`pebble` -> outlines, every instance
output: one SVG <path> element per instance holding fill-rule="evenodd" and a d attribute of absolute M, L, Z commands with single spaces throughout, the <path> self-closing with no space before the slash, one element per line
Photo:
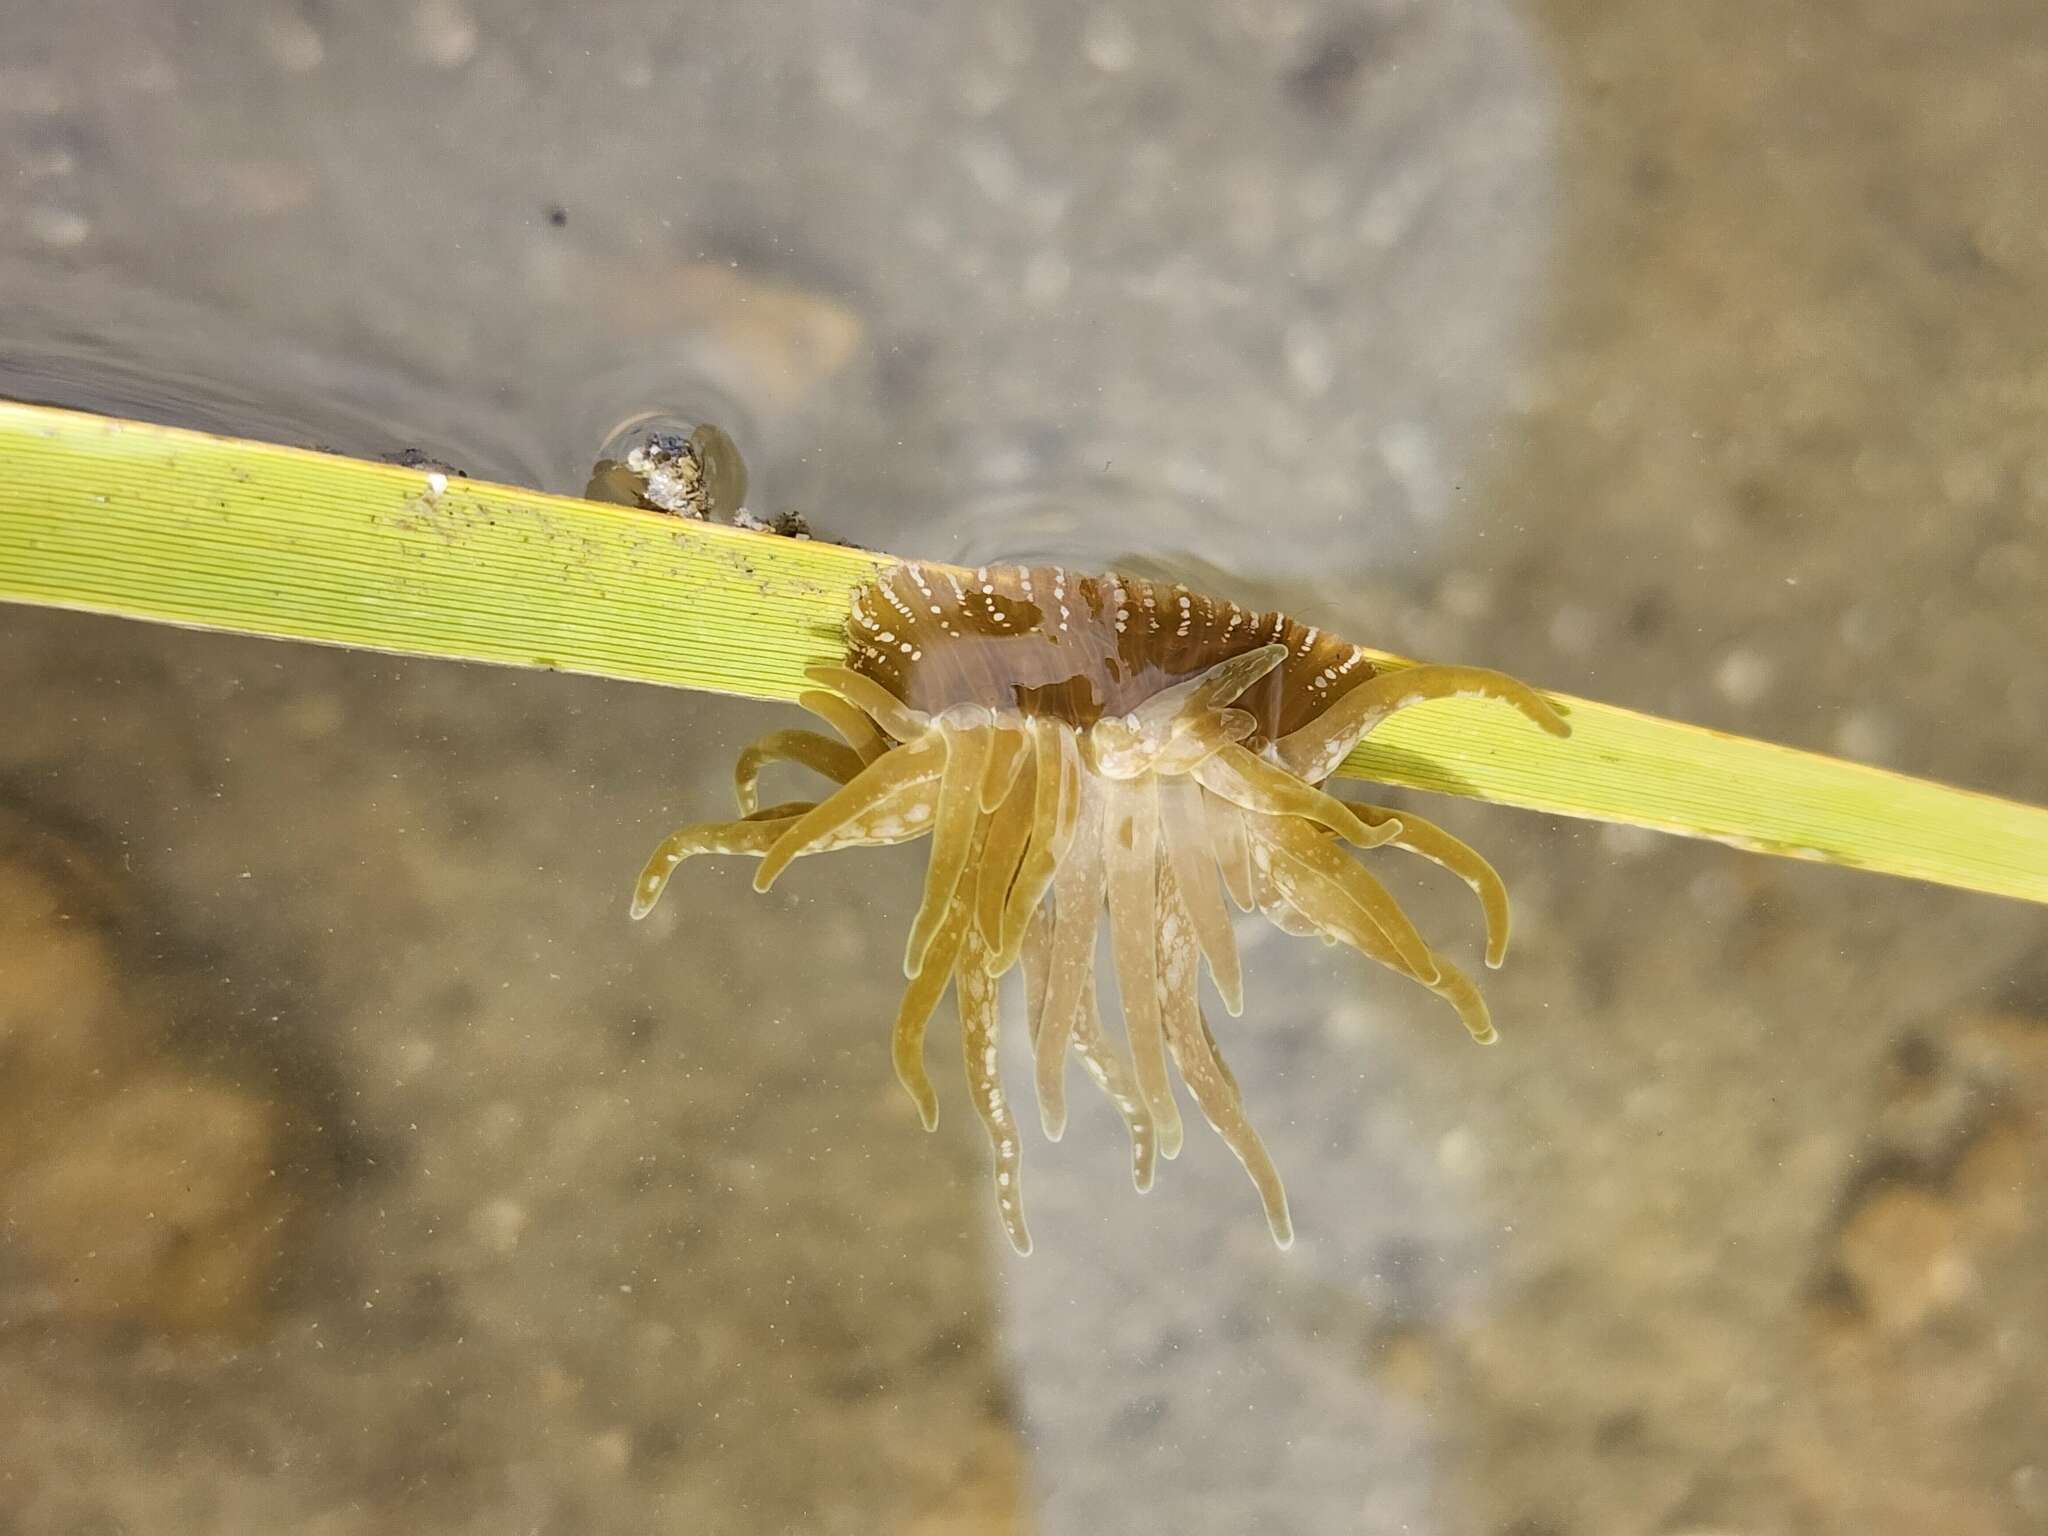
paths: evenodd
<path fill-rule="evenodd" d="M 1841 1261 L 1875 1323 L 1884 1331 L 1904 1331 L 1965 1299 L 1975 1288 L 1975 1275 L 1959 1244 L 1958 1215 L 1951 1205 L 1933 1192 L 1912 1188 L 1888 1188 L 1870 1195 L 1852 1216 L 1841 1236 Z"/>

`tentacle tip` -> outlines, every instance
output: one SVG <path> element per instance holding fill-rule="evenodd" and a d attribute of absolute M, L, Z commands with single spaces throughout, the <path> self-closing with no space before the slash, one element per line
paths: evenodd
<path fill-rule="evenodd" d="M 1490 944 L 1485 957 L 1485 963 L 1489 969 L 1499 969 L 1503 966 L 1508 948 L 1505 939 L 1498 942 Z"/>
<path fill-rule="evenodd" d="M 1050 1142 L 1057 1143 L 1062 1140 L 1066 1126 L 1066 1114 L 1064 1106 L 1048 1106 L 1041 1104 L 1041 1126 L 1046 1139 Z"/>
<path fill-rule="evenodd" d="M 765 864 L 754 875 L 753 886 L 756 893 L 764 894 L 769 891 L 780 872 L 780 867 L 772 869 Z"/>
<path fill-rule="evenodd" d="M 1154 1186 L 1154 1168 L 1148 1163 L 1134 1164 L 1132 1175 L 1133 1188 L 1142 1195 L 1150 1192 Z"/>
<path fill-rule="evenodd" d="M 1291 1249 L 1296 1239 L 1290 1216 L 1284 1211 L 1275 1216 L 1269 1217 L 1269 1228 L 1274 1244 L 1279 1251 L 1285 1252 Z"/>
<path fill-rule="evenodd" d="M 1004 935 L 1001 943 L 997 945 L 991 963 L 997 974 L 1005 974 L 1018 963 L 1021 957 L 1026 934 L 1025 924 L 1019 921 L 1013 932 L 1006 918 Z"/>
<path fill-rule="evenodd" d="M 629 909 L 631 918 L 636 921 L 643 919 L 653 910 L 665 892 L 669 870 L 659 867 L 658 863 L 645 870 L 635 887 L 633 898 Z"/>
<path fill-rule="evenodd" d="M 936 1093 L 921 1067 L 914 1065 L 908 1068 L 899 1067 L 897 1075 L 899 1082 L 913 1102 L 924 1129 L 928 1132 L 936 1130 L 939 1118 L 939 1107 Z"/>
<path fill-rule="evenodd" d="M 1019 1258 L 1027 1257 L 1031 1254 L 1033 1247 L 1032 1241 L 1027 1231 L 1020 1229 L 1006 1229 L 1006 1235 L 1013 1250 Z"/>
<path fill-rule="evenodd" d="M 1176 1160 L 1183 1147 L 1183 1134 L 1179 1124 L 1161 1124 L 1158 1129 L 1157 1142 L 1159 1155 L 1168 1161 Z"/>
<path fill-rule="evenodd" d="M 1489 1024 L 1482 1032 L 1475 1032 L 1472 1036 L 1474 1043 L 1484 1046 L 1498 1043 L 1499 1035 L 1497 1030 Z"/>

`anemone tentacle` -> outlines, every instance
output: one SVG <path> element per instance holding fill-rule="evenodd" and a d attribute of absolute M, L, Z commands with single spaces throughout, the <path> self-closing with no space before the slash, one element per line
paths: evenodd
<path fill-rule="evenodd" d="M 853 824 L 900 792 L 938 779 L 944 765 L 944 745 L 930 736 L 882 756 L 827 799 L 796 819 L 767 853 L 754 879 L 756 891 L 765 892 L 791 860 L 818 849 L 847 825 Z M 928 824 L 933 811 L 927 797 L 911 797 L 905 808 L 905 837 L 915 836 Z"/>
<path fill-rule="evenodd" d="M 1233 803 L 1204 789 L 1202 797 L 1211 842 L 1227 894 L 1239 911 L 1248 913 L 1257 909 L 1250 851 L 1241 809 Z"/>
<path fill-rule="evenodd" d="M 988 971 L 989 948 L 972 923 L 964 923 L 965 940 L 955 965 L 954 988 L 962 1026 L 963 1056 L 970 1093 L 989 1140 L 994 1158 L 993 1174 L 1000 1219 L 1010 1243 L 1019 1255 L 1029 1255 L 1032 1245 L 1024 1219 L 1021 1194 L 1021 1137 L 999 1077 L 999 995 L 997 978 Z"/>
<path fill-rule="evenodd" d="M 1096 932 L 1107 886 L 1106 851 L 1104 845 L 1105 789 L 1083 779 L 1069 856 L 1059 864 L 1053 883 L 1053 932 L 1044 1008 L 1034 1039 L 1036 1089 L 1044 1134 L 1055 1142 L 1063 1135 L 1066 1117 L 1064 1086 L 1065 1057 L 1083 992 L 1093 994 Z"/>
<path fill-rule="evenodd" d="M 1494 699 L 1514 707 L 1550 735 L 1567 736 L 1570 728 L 1552 703 L 1520 681 L 1489 669 L 1431 664 L 1408 667 L 1377 676 L 1356 687 L 1312 723 L 1279 738 L 1274 744 L 1276 759 L 1287 772 L 1314 783 L 1327 778 L 1365 735 L 1396 710 L 1424 702 L 1461 696 Z"/>
<path fill-rule="evenodd" d="M 1255 868 L 1270 864 L 1273 878 L 1289 902 L 1325 928 L 1347 938 L 1367 925 L 1399 960 L 1403 972 L 1428 985 L 1438 974 L 1427 945 L 1385 888 L 1339 848 L 1326 831 L 1290 816 L 1258 816 L 1245 818 L 1253 843 Z"/>
<path fill-rule="evenodd" d="M 1037 769 L 1023 731 L 998 732 L 999 742 L 1007 736 L 1027 743 L 1027 749 L 1015 751 L 1018 768 L 1003 799 L 997 805 L 982 807 L 988 815 L 988 830 L 975 875 L 976 921 L 983 938 L 991 947 L 991 961 L 999 974 L 1009 967 L 1001 962 L 1006 911 L 1031 837 L 1038 805 Z"/>
<path fill-rule="evenodd" d="M 1202 786 L 1189 780 L 1166 780 L 1159 784 L 1161 831 L 1167 854 L 1165 866 L 1171 869 L 1192 932 L 1227 1012 L 1235 1018 L 1243 1012 L 1242 972 L 1233 930 L 1220 888 L 1217 853 L 1211 843 Z"/>
<path fill-rule="evenodd" d="M 815 801 L 794 801 L 765 808 L 737 820 L 691 824 L 673 831 L 651 856 L 636 886 L 631 916 L 643 919 L 658 901 L 676 867 L 687 858 L 706 853 L 766 857 L 787 832 L 818 807 Z M 886 846 L 923 836 L 929 811 L 919 784 L 902 786 L 807 845 L 793 857 L 864 846 Z"/>
<path fill-rule="evenodd" d="M 934 733 L 943 745 L 945 756 L 932 828 L 933 841 L 922 902 L 911 928 L 904 959 L 904 975 L 914 978 L 921 970 L 928 950 L 958 891 L 975 841 L 979 812 L 979 799 L 993 732 L 982 711 L 973 711 L 955 719 L 938 721 Z"/>
<path fill-rule="evenodd" d="M 924 712 L 910 709 L 884 686 L 871 678 L 845 667 L 817 665 L 805 668 L 805 675 L 866 713 L 884 733 L 902 744 L 922 737 L 931 725 L 930 716 Z"/>
<path fill-rule="evenodd" d="M 860 757 L 863 764 L 870 763 L 893 745 L 868 715 L 840 696 L 821 688 L 802 691 L 796 700 L 800 706 L 833 728 Z"/>
<path fill-rule="evenodd" d="M 934 939 L 925 967 L 908 981 L 892 1032 L 892 1060 L 899 1080 L 910 1095 L 928 1132 L 937 1128 L 939 1112 L 937 1098 L 924 1065 L 923 1048 L 928 1022 L 952 979 L 953 968 L 965 940 L 967 916 L 957 905 Z"/>
<path fill-rule="evenodd" d="M 1004 936 L 997 959 L 998 970 L 1006 971 L 1016 962 L 1029 919 L 1041 906 L 1075 838 L 1081 811 L 1083 768 L 1074 732 L 1051 720 L 1034 720 L 1032 724 L 1035 780 L 1031 835 L 1012 886 L 1004 917 Z"/>
<path fill-rule="evenodd" d="M 1116 785 L 1104 836 L 1111 951 L 1137 1084 L 1157 1124 L 1161 1156 L 1170 1161 L 1177 1157 L 1182 1143 L 1182 1126 L 1168 1075 L 1164 1035 L 1157 998 L 1157 935 L 1159 920 L 1156 898 L 1158 843 L 1156 788 L 1150 776 Z"/>
<path fill-rule="evenodd" d="M 1029 740 L 1020 726 L 999 719 L 991 741 L 979 795 L 979 809 L 985 813 L 993 812 L 1008 796 L 1029 757 Z"/>
<path fill-rule="evenodd" d="M 766 734 L 743 748 L 734 768 L 735 798 L 743 817 L 759 810 L 758 782 L 762 769 L 773 762 L 790 761 L 808 768 L 842 785 L 852 780 L 867 764 L 856 749 L 808 730 L 786 729 Z"/>
<path fill-rule="evenodd" d="M 1213 743 L 1242 740 L 1257 728 L 1257 716 L 1228 708 L 1245 690 L 1279 665 L 1286 655 L 1284 646 L 1268 645 L 1220 662 L 1185 682 L 1162 690 L 1122 717 L 1105 717 L 1090 732 L 1097 768 L 1115 778 L 1130 778 L 1149 771 L 1185 772 L 1215 749 L 1215 745 L 1200 745 L 1191 753 L 1184 750 L 1170 770 L 1162 762 L 1180 737 L 1193 735 Z"/>
<path fill-rule="evenodd" d="M 1488 935 L 1485 961 L 1489 968 L 1498 969 L 1505 959 L 1510 930 L 1510 908 L 1505 885 L 1490 863 L 1463 841 L 1406 809 L 1396 812 L 1387 808 L 1346 800 L 1347 804 L 1369 825 L 1378 826 L 1397 820 L 1402 831 L 1392 839 L 1392 845 L 1419 855 L 1459 876 L 1475 893 L 1480 901 Z"/>
<path fill-rule="evenodd" d="M 1141 1193 L 1149 1190 L 1153 1182 L 1157 1146 L 1155 1126 L 1128 1067 L 1105 1034 L 1099 1016 L 1094 988 L 1083 989 L 1071 1025 L 1072 1048 L 1097 1086 L 1123 1118 L 1132 1147 L 1132 1184 Z M 1049 908 L 1042 905 L 1031 917 L 1022 949 L 1027 1018 L 1031 1020 L 1033 1045 L 1043 1024 L 1043 1009 L 1052 942 L 1052 922 Z"/>
<path fill-rule="evenodd" d="M 1232 744 L 1223 746 L 1192 769 L 1195 777 L 1206 789 L 1246 810 L 1270 816 L 1311 821 L 1363 847 L 1375 847 L 1399 835 L 1398 822 L 1374 828 L 1361 821 L 1347 803 L 1291 776 L 1243 748 Z"/>
<path fill-rule="evenodd" d="M 1364 650 L 1278 614 L 1260 614 L 1163 584 L 1042 567 L 949 568 L 909 564 L 887 570 L 853 597 L 844 666 L 811 666 L 799 702 L 834 731 L 774 730 L 743 749 L 733 775 L 740 819 L 678 827 L 654 852 L 634 889 L 633 916 L 645 916 L 684 860 L 706 852 L 757 857 L 756 887 L 766 891 L 796 857 L 933 836 L 921 897 L 904 949 L 905 986 L 890 1037 L 893 1067 L 928 1129 L 940 1108 L 923 1056 L 930 1020 L 949 989 L 958 1012 L 969 1095 L 990 1141 L 1000 1224 L 1020 1254 L 1031 1247 L 1021 1199 L 1021 1139 L 999 1070 L 1001 976 L 1021 961 L 1036 1094 L 1045 1135 L 1058 1141 L 1066 1125 L 1065 1066 L 1070 1051 L 1124 1120 L 1138 1190 L 1183 1143 L 1174 1076 L 1252 1180 L 1274 1239 L 1284 1249 L 1294 1233 L 1283 1186 L 1217 1043 L 1199 992 L 1204 966 L 1227 1013 L 1243 1012 L 1243 972 L 1230 905 L 1294 934 L 1344 946 L 1441 996 L 1482 1044 L 1496 1032 L 1473 980 L 1430 946 L 1350 847 L 1398 846 L 1454 873 L 1476 893 L 1485 919 L 1487 965 L 1500 965 L 1510 932 L 1506 890 L 1494 868 L 1462 841 L 1416 814 L 1337 799 L 1321 785 L 1355 743 L 1395 709 L 1459 694 L 1502 700 L 1548 731 L 1569 731 L 1558 711 L 1533 689 L 1484 669 L 1419 665 L 1389 672 Z M 834 786 L 823 798 L 758 808 L 761 773 L 779 761 L 813 770 Z M 1128 1053 L 1103 1029 L 1095 957 L 1105 921 Z"/>
<path fill-rule="evenodd" d="M 1158 869 L 1158 896 L 1162 917 L 1159 930 L 1159 1002 L 1169 1049 L 1196 1105 L 1249 1175 L 1259 1196 L 1274 1242 L 1283 1250 L 1292 1245 L 1293 1230 L 1282 1180 L 1262 1141 L 1246 1115 L 1238 1085 L 1222 1059 L 1199 1005 L 1194 948 L 1190 933 L 1192 923 L 1173 869 L 1164 863 Z"/>

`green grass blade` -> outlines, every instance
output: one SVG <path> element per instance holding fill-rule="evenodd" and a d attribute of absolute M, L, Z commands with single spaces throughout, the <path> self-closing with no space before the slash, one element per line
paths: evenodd
<path fill-rule="evenodd" d="M 560 670 L 769 699 L 794 699 L 808 663 L 837 659 L 848 591 L 889 556 L 739 531 L 412 469 L 0 401 L 0 599 L 355 648 Z M 1461 699 L 1400 713 L 1343 765 L 1344 774 L 1723 841 L 1756 851 L 1817 859 L 2036 901 L 2048 901 L 2048 810 L 1562 696 L 1575 734 L 1556 741 L 1500 707 Z"/>

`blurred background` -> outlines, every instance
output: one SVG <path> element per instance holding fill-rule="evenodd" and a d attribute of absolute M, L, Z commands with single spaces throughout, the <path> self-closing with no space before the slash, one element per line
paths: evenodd
<path fill-rule="evenodd" d="M 1245 927 L 1250 1003 L 1222 1040 L 1293 1195 L 1298 1245 L 1276 1254 L 1237 1166 L 1204 1130 L 1141 1200 L 1111 1111 L 1089 1095 L 1057 1148 L 1026 1127 L 1032 1258 L 1003 1245 L 950 1029 L 933 1030 L 944 1120 L 928 1138 L 891 1075 L 886 1038 L 923 860 L 901 849 L 816 861 L 757 898 L 742 866 L 693 863 L 647 925 L 625 920 L 629 882 L 665 830 L 723 806 L 737 746 L 787 718 L 772 706 L 0 609 L 0 1532 L 853 1532 L 2010 1533 L 2048 1531 L 2048 970 L 2040 912 L 1993 899 L 1460 802 L 1414 802 L 1494 858 L 1517 899 L 1516 951 L 1488 988 L 1504 1041 L 1478 1052 L 1434 1000 L 1348 955 Z M 0 393 L 371 455 L 416 450 L 473 474 L 574 492 L 620 426 L 654 412 L 723 425 L 748 453 L 756 512 L 798 507 L 826 534 L 931 558 L 1127 556 L 1377 645 L 2031 800 L 2048 800 L 2048 16 L 2035 0 L 1646 0 L 1278 0 L 987 7 L 458 0 L 0 0 Z M 1478 915 L 1457 882 L 1385 866 L 1421 924 L 1462 960 L 1479 952 Z"/>

